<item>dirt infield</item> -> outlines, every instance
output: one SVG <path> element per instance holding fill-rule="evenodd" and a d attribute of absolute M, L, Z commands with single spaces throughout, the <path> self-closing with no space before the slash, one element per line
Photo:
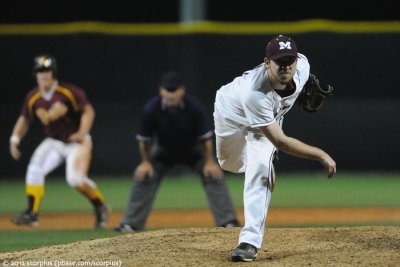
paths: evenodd
<path fill-rule="evenodd" d="M 18 252 L 0 253 L 0 264 L 7 266 L 26 264 L 42 264 L 42 266 L 207 266 L 232 266 L 230 259 L 231 250 L 236 245 L 240 228 L 227 229 L 214 227 L 214 222 L 209 210 L 198 210 L 194 211 L 153 211 L 146 226 L 150 231 L 121 235 L 116 237 L 77 242 L 63 245 L 51 246 Z M 252 263 L 234 263 L 235 266 L 346 266 L 400 266 L 400 227 L 381 227 L 377 226 L 314 228 L 275 228 L 272 226 L 290 226 L 325 223 L 335 224 L 358 223 L 378 224 L 384 222 L 400 223 L 400 208 L 371 208 L 357 209 L 353 208 L 329 209 L 284 209 L 270 208 L 263 246 L 259 251 L 257 260 Z M 93 214 L 83 213 L 63 213 L 61 214 L 43 214 L 40 219 L 40 225 L 36 229 L 40 230 L 57 229 L 93 229 Z M 0 220 L 0 230 L 27 229 L 27 227 L 17 227 L 11 224 L 9 216 L 1 215 Z M 109 224 L 110 229 L 121 220 L 122 212 L 113 212 Z M 243 224 L 243 211 L 238 209 L 239 218 Z M 155 230 L 155 228 L 170 228 Z"/>
<path fill-rule="evenodd" d="M 271 226 L 278 225 L 291 226 L 313 224 L 345 224 L 364 223 L 371 224 L 385 222 L 400 222 L 400 208 L 340 208 L 318 209 L 270 208 L 266 224 Z M 210 226 L 214 226 L 214 221 L 210 211 L 206 210 L 168 210 L 164 211 L 158 210 L 152 212 L 147 223 L 147 228 L 151 229 L 158 228 L 187 227 Z M 43 213 L 40 218 L 40 224 L 38 229 L 48 230 L 49 229 L 89 229 L 93 228 L 94 222 L 93 214 L 87 213 L 61 213 L 49 214 Z M 12 224 L 10 220 L 10 215 L 0 215 L 0 230 L 10 230 L 27 229 L 27 227 L 19 227 Z M 122 212 L 112 212 L 109 224 L 110 229 L 119 223 L 122 217 Z M 243 210 L 239 209 L 237 211 L 240 222 L 243 223 Z"/>
<path fill-rule="evenodd" d="M 168 229 L 129 234 L 113 237 L 41 248 L 18 252 L 0 253 L 0 262 L 4 266 L 32 263 L 50 266 L 106 266 L 107 262 L 111 266 L 236 266 L 396 266 L 400 266 L 400 227 L 350 227 L 328 228 L 267 228 L 263 246 L 259 251 L 257 260 L 252 263 L 237 263 L 233 264 L 230 260 L 231 251 L 237 242 L 239 228 L 229 228 L 203 227 L 194 228 Z"/>

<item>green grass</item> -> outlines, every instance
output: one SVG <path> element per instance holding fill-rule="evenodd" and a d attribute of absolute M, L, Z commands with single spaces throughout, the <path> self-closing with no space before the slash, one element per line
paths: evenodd
<path fill-rule="evenodd" d="M 400 186 L 400 174 L 381 174 L 375 173 L 353 174 L 340 174 L 329 180 L 324 177 L 324 173 L 316 174 L 283 174 L 278 176 L 275 190 L 272 196 L 271 207 L 382 207 L 400 206 L 400 195 L 398 190 Z M 207 200 L 200 179 L 191 174 L 186 176 L 180 176 L 176 178 L 166 177 L 161 185 L 154 204 L 154 209 L 194 209 L 207 208 Z M 49 178 L 46 183 L 45 196 L 40 209 L 44 212 L 89 211 L 93 208 L 84 197 L 69 187 L 63 179 Z M 116 210 L 124 211 L 132 182 L 130 177 L 95 177 L 109 204 Z M 0 213 L 15 213 L 25 209 L 26 203 L 23 180 L 4 180 L 0 181 Z M 243 178 L 239 175 L 231 175 L 226 178 L 235 207 L 243 207 Z"/>
<path fill-rule="evenodd" d="M 38 248 L 43 246 L 63 244 L 77 241 L 97 239 L 101 238 L 110 237 L 119 234 L 110 230 L 93 231 L 79 230 L 62 230 L 42 231 L 28 230 L 26 231 L 18 231 L 0 232 L 1 239 L 0 244 L 0 252 L 13 251 L 24 249 Z"/>
<path fill-rule="evenodd" d="M 200 179 L 192 175 L 176 178 L 167 177 L 163 180 L 156 198 L 154 205 L 154 209 L 194 209 L 207 208 L 207 200 Z M 63 179 L 48 179 L 46 183 L 45 192 L 41 207 L 42 212 L 84 211 L 88 211 L 92 209 L 91 205 L 81 194 L 70 188 Z M 94 177 L 104 195 L 108 203 L 112 206 L 113 210 L 125 210 L 132 181 L 130 177 L 120 177 L 116 178 L 110 177 Z M 0 182 L 0 213 L 13 213 L 21 211 L 26 208 L 26 199 L 24 191 L 25 186 L 23 181 L 8 180 Z M 238 207 L 242 206 L 242 180 L 231 178 L 228 182 L 234 202 Z"/>
<path fill-rule="evenodd" d="M 319 174 L 309 175 L 293 175 L 280 177 L 277 182 L 274 193 L 272 194 L 271 207 L 400 207 L 400 174 L 394 174 L 363 173 L 365 174 L 340 174 L 332 179 L 327 179 Z"/>
<path fill-rule="evenodd" d="M 277 179 L 276 187 L 271 199 L 271 207 L 390 207 L 400 207 L 400 175 L 395 173 L 351 173 L 339 174 L 334 178 L 329 180 L 324 177 L 324 172 L 311 174 L 280 174 Z M 20 231 L 0 231 L 0 252 L 19 250 L 49 245 L 113 236 L 115 233 L 111 231 L 83 231 L 61 230 L 44 231 L 40 230 Z M 167 177 L 163 180 L 154 205 L 154 209 L 199 209 L 208 207 L 206 197 L 200 181 L 195 175 L 189 174 L 173 178 Z M 84 197 L 69 187 L 63 179 L 48 177 L 46 184 L 46 191 L 42 206 L 42 212 L 91 211 L 92 207 Z M 26 201 L 24 190 L 24 181 L 20 179 L 1 179 L 0 184 L 0 213 L 7 214 L 16 213 L 25 209 Z M 104 194 L 107 200 L 115 210 L 124 211 L 132 182 L 130 177 L 110 177 L 94 177 Z M 230 175 L 226 178 L 235 207 L 242 208 L 243 180 L 242 175 Z M 316 226 L 325 227 L 331 225 L 323 224 L 314 225 L 299 225 L 295 227 L 305 227 Z M 381 225 L 398 225 L 398 222 L 382 222 Z M 344 226 L 369 225 L 367 223 L 350 224 L 342 225 Z"/>

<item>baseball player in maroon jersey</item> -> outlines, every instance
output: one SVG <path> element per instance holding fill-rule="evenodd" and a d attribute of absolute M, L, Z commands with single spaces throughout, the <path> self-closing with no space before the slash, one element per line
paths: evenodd
<path fill-rule="evenodd" d="M 96 217 L 95 228 L 104 228 L 108 218 L 108 211 L 102 194 L 94 181 L 87 177 L 91 158 L 92 144 L 90 133 L 95 115 L 95 111 L 82 90 L 72 85 L 62 83 L 57 80 L 57 70 L 56 59 L 48 54 L 35 57 L 33 70 L 38 86 L 28 93 L 23 105 L 21 113 L 14 127 L 10 141 L 10 154 L 17 161 L 21 155 L 19 148 L 20 142 L 27 132 L 30 123 L 36 119 L 43 124 L 46 137 L 35 150 L 28 165 L 26 176 L 26 192 L 28 199 L 28 209 L 11 220 L 16 224 L 33 226 L 37 224 L 41 200 L 44 194 L 45 177 L 63 162 L 66 162 L 66 179 L 69 185 L 83 194 L 93 204 Z"/>

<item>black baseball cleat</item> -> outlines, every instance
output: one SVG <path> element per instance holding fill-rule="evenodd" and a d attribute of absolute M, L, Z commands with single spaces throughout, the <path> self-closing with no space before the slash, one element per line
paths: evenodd
<path fill-rule="evenodd" d="M 227 228 L 240 227 L 240 222 L 239 224 L 238 220 L 234 219 L 236 220 L 233 220 L 227 223 L 222 225 L 222 227 Z"/>
<path fill-rule="evenodd" d="M 25 211 L 19 215 L 12 218 L 11 220 L 14 224 L 18 225 L 37 226 L 38 224 L 38 214 L 31 211 Z"/>
<path fill-rule="evenodd" d="M 254 246 L 250 244 L 242 242 L 233 250 L 231 258 L 233 262 L 250 262 L 256 259 L 257 255 L 257 248 Z"/>
<path fill-rule="evenodd" d="M 100 206 L 95 208 L 95 218 L 96 216 L 95 227 L 97 229 L 102 229 L 106 227 L 108 222 L 110 211 L 111 213 L 111 208 L 110 208 L 106 205 L 104 204 Z"/>
<path fill-rule="evenodd" d="M 125 223 L 121 223 L 114 228 L 114 229 L 116 232 L 125 233 L 132 233 L 136 232 L 136 229 L 130 225 Z"/>

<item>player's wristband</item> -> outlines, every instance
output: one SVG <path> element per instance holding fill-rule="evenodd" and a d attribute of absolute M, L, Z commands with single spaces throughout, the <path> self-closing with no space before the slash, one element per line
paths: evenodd
<path fill-rule="evenodd" d="M 20 137 L 19 137 L 16 135 L 12 135 L 10 138 L 10 143 L 14 144 L 19 145 L 20 141 Z"/>

